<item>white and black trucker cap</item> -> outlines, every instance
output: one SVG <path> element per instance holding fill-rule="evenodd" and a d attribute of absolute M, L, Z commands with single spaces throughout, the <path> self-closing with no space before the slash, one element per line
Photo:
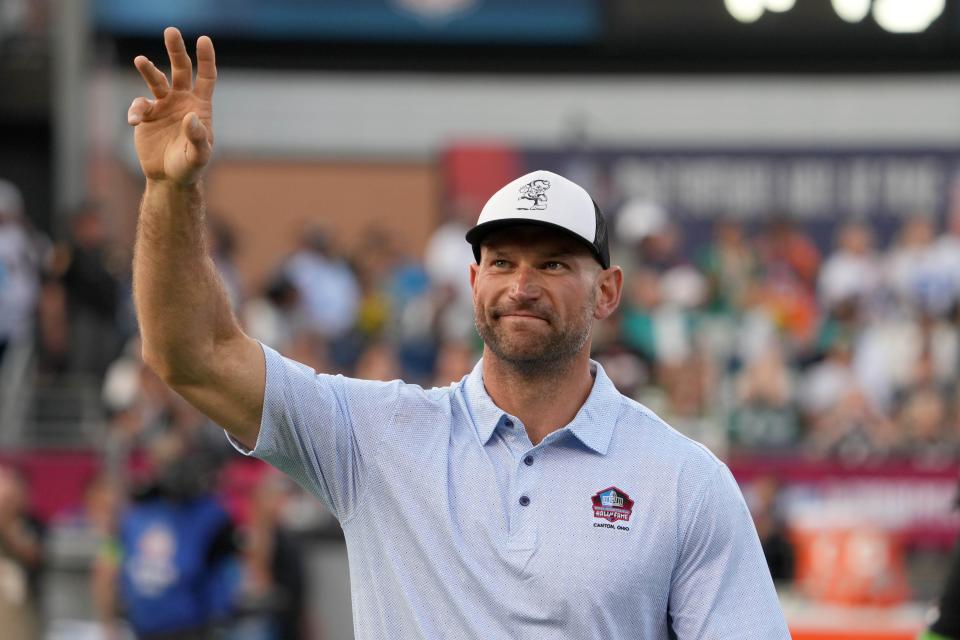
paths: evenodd
<path fill-rule="evenodd" d="M 607 230 L 605 220 L 597 205 L 584 188 L 557 174 L 542 169 L 513 180 L 494 194 L 483 207 L 477 223 L 466 235 L 466 240 L 472 245 L 475 258 L 480 261 L 480 247 L 485 237 L 492 231 L 515 225 L 535 225 L 560 230 L 585 243 L 603 268 L 609 268 L 610 264 Z"/>

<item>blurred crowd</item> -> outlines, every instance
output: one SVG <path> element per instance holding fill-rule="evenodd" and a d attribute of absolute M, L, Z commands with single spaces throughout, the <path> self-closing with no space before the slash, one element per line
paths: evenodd
<path fill-rule="evenodd" d="M 856 461 L 903 456 L 932 463 L 957 456 L 960 434 L 953 384 L 960 366 L 960 213 L 949 214 L 945 223 L 921 212 L 905 216 L 892 237 L 881 246 L 869 221 L 837 221 L 831 246 L 819 246 L 803 227 L 781 217 L 750 225 L 731 219 L 715 221 L 710 239 L 694 247 L 668 213 L 651 202 L 628 202 L 610 215 L 614 260 L 627 271 L 623 303 L 618 314 L 598 327 L 594 351 L 623 392 L 657 409 L 668 422 L 722 449 L 773 450 Z M 260 288 L 247 289 L 236 265 L 236 238 L 212 217 L 207 244 L 246 332 L 314 369 L 374 379 L 402 378 L 425 386 L 446 385 L 468 373 L 482 350 L 474 329 L 467 266 L 474 258 L 463 237 L 477 213 L 453 206 L 449 217 L 433 233 L 422 256 L 405 253 L 386 232 L 373 228 L 358 238 L 338 238 L 317 222 L 301 230 L 296 246 Z M 23 338 L 36 341 L 40 375 L 87 376 L 103 387 L 103 405 L 117 431 L 151 432 L 154 421 L 178 420 L 179 411 L 151 407 L 158 386 L 142 368 L 130 295 L 129 247 L 117 247 L 100 212 L 92 204 L 75 211 L 61 240 L 51 243 L 31 228 L 14 185 L 0 181 L 0 348 Z"/>
<path fill-rule="evenodd" d="M 765 452 L 862 463 L 896 459 L 929 466 L 949 465 L 960 453 L 960 410 L 955 389 L 960 363 L 960 211 L 940 220 L 920 212 L 904 217 L 892 237 L 881 243 L 866 220 L 837 221 L 828 244 L 785 217 L 750 224 L 732 218 L 713 222 L 707 240 L 694 245 L 693 233 L 655 203 L 633 200 L 609 215 L 614 262 L 626 270 L 624 297 L 617 315 L 597 326 L 594 354 L 621 391 L 650 406 L 672 425 L 722 453 Z M 178 637 L 209 637 L 211 627 L 244 612 L 244 623 L 225 638 L 308 638 L 302 605 L 305 591 L 297 530 L 323 523 L 322 514 L 296 509 L 298 490 L 273 473 L 259 474 L 242 487 L 242 503 L 228 513 L 222 505 L 223 469 L 237 459 L 220 430 L 161 383 L 142 362 L 130 294 L 129 247 L 117 242 L 97 205 L 85 205 L 72 213 L 61 236 L 53 242 L 31 226 L 16 186 L 0 180 L 0 372 L 8 352 L 26 342 L 34 348 L 38 380 L 95 385 L 104 416 L 103 471 L 90 486 L 78 520 L 96 539 L 92 592 L 101 621 L 108 625 L 122 614 L 142 637 L 167 637 L 159 622 L 172 619 L 155 605 L 166 592 L 166 606 L 185 615 Z M 463 237 L 477 212 L 454 205 L 429 239 L 423 255 L 408 254 L 385 232 L 373 228 L 358 238 L 342 238 L 318 223 L 302 228 L 295 248 L 259 288 L 249 289 L 236 264 L 238 240 L 211 215 L 207 243 L 241 323 L 250 335 L 317 370 L 373 379 L 400 378 L 426 386 L 444 386 L 468 373 L 483 349 L 474 329 L 467 266 L 474 258 Z M 29 603 L 42 528 L 27 516 L 17 473 L 0 472 L 0 611 L 11 602 Z M 755 513 L 776 576 L 789 578 L 789 553 L 774 508 L 776 487 L 757 493 Z M 4 571 L 18 576 L 18 598 L 3 600 Z M 185 546 L 199 551 L 186 560 L 172 551 Z M 29 626 L 30 610 L 25 603 L 21 617 Z M 160 518 L 165 527 L 142 527 Z"/>
<path fill-rule="evenodd" d="M 598 357 L 612 349 L 636 381 L 631 391 L 682 430 L 687 428 L 710 443 L 722 429 L 727 450 L 775 451 L 855 463 L 906 458 L 923 465 L 946 466 L 957 459 L 960 437 L 955 388 L 960 360 L 958 345 L 960 322 L 960 215 L 951 214 L 941 230 L 935 217 L 919 213 L 905 217 L 885 247 L 879 244 L 868 221 L 846 220 L 836 224 L 832 246 L 822 252 L 806 230 L 784 217 L 751 228 L 732 220 L 717 221 L 707 246 L 685 251 L 679 228 L 668 222 L 664 213 L 645 205 L 621 210 L 621 262 L 631 268 L 619 320 L 608 324 Z M 644 230 L 631 238 L 628 231 L 638 226 Z"/>

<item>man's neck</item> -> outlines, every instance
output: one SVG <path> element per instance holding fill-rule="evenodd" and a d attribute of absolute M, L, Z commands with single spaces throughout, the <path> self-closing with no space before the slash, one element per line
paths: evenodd
<path fill-rule="evenodd" d="M 550 366 L 550 370 L 539 376 L 533 376 L 519 371 L 508 363 L 496 357 L 489 349 L 485 349 L 482 366 L 484 383 L 487 392 L 496 405 L 522 422 L 531 441 L 535 445 L 552 432 L 570 423 L 588 397 L 594 382 L 589 363 L 589 356 L 586 350 L 565 363 Z"/>

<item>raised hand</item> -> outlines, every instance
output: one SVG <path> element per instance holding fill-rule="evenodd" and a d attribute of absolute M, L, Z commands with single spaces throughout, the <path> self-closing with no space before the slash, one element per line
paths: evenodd
<path fill-rule="evenodd" d="M 135 57 L 134 64 L 153 95 L 153 99 L 137 97 L 128 109 L 128 123 L 135 127 L 135 147 L 144 174 L 149 180 L 168 181 L 180 185 L 192 184 L 198 180 L 211 155 L 213 142 L 212 115 L 212 97 L 217 76 L 213 43 L 209 37 L 201 35 L 196 44 L 197 76 L 194 84 L 192 64 L 181 34 L 176 28 L 168 27 L 164 32 L 164 39 L 171 65 L 171 81 L 145 56 Z"/>

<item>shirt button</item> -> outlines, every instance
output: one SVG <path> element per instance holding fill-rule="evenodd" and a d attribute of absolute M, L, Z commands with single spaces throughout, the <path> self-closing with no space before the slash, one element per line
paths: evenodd
<path fill-rule="evenodd" d="M 532 455 L 528 455 L 524 457 L 523 462 L 528 466 L 532 466 L 534 460 Z"/>
<path fill-rule="evenodd" d="M 519 502 L 521 506 L 528 506 L 530 503 L 530 499 L 528 496 L 524 495 L 519 498 Z"/>
<path fill-rule="evenodd" d="M 507 427 L 512 428 L 514 425 L 513 421 L 509 419 L 508 419 L 504 421 L 504 425 Z"/>

